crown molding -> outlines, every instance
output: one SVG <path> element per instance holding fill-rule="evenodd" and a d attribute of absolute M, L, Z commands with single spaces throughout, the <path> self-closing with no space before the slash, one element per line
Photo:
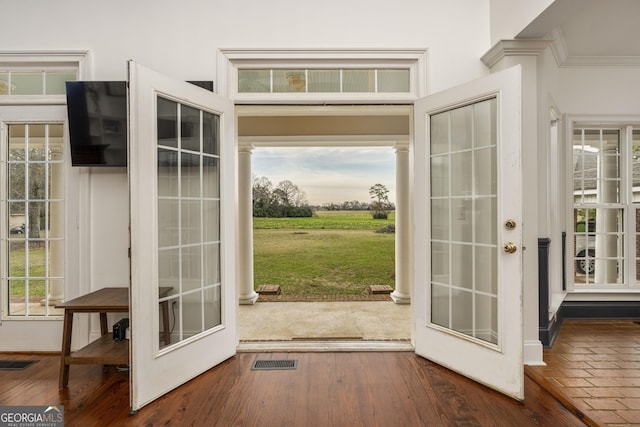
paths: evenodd
<path fill-rule="evenodd" d="M 552 41 L 544 39 L 521 39 L 517 40 L 502 40 L 497 43 L 486 53 L 480 58 L 486 66 L 491 68 L 504 58 L 511 56 L 539 56 L 545 49 L 551 45 Z"/>
<path fill-rule="evenodd" d="M 570 55 L 567 47 L 563 33 L 558 27 L 551 32 L 550 37 L 552 41 L 551 48 L 554 58 L 558 67 L 640 67 L 640 56 L 574 56 Z"/>

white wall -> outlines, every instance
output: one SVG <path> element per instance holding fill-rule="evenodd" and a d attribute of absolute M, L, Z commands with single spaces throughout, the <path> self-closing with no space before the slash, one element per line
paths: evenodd
<path fill-rule="evenodd" d="M 556 98 L 564 113 L 573 114 L 583 114 L 640 115 L 640 87 L 638 83 L 640 76 L 640 70 L 636 67 L 594 67 L 572 68 L 567 67 L 559 69 L 559 87 Z"/>
<path fill-rule="evenodd" d="M 248 0 L 191 1 L 187 3 L 164 0 L 114 0 L 107 2 L 88 3 L 84 0 L 67 0 L 53 3 L 46 0 L 4 0 L 4 10 L 11 10 L 11 19 L 6 19 L 0 27 L 0 49 L 90 49 L 93 53 L 94 79 L 125 79 L 126 60 L 133 59 L 146 66 L 185 80 L 215 80 L 216 49 L 223 47 L 280 48 L 398 48 L 417 47 L 430 49 L 430 82 L 433 90 L 439 90 L 474 78 L 487 72 L 478 58 L 489 48 L 489 0 L 422 1 L 402 0 L 391 2 L 384 0 L 328 0 L 315 3 L 317 7 L 283 0 L 260 1 Z"/>

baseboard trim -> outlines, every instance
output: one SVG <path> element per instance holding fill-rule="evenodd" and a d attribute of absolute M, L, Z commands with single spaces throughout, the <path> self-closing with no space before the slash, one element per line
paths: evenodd
<path fill-rule="evenodd" d="M 525 340 L 523 348 L 523 357 L 524 365 L 533 366 L 546 366 L 543 360 L 543 348 L 542 343 L 538 340 Z"/>
<path fill-rule="evenodd" d="M 568 319 L 603 320 L 623 320 L 640 319 L 640 301 L 564 301 L 561 306 L 559 312 L 563 320 Z"/>
<path fill-rule="evenodd" d="M 548 348 L 552 347 L 562 324 L 562 317 L 558 315 L 559 313 L 550 321 L 548 323 L 546 327 L 539 327 L 539 334 L 540 340 L 544 348 Z"/>

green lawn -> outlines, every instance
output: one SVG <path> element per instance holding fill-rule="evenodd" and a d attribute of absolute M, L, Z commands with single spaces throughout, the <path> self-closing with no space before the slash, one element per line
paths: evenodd
<path fill-rule="evenodd" d="M 24 244 L 15 244 L 10 246 L 9 257 L 9 276 L 14 277 L 25 277 L 25 257 Z M 29 249 L 29 265 L 30 263 L 29 276 L 32 278 L 41 278 L 45 277 L 45 251 L 44 247 L 33 247 Z M 44 297 L 45 293 L 45 280 L 29 280 L 29 297 Z M 25 280 L 11 280 L 10 287 L 10 297 L 25 297 Z"/>
<path fill-rule="evenodd" d="M 394 287 L 394 263 L 395 235 L 387 233 L 375 233 L 376 230 L 393 223 L 393 217 L 388 221 L 372 219 L 368 212 L 355 212 L 338 211 L 334 212 L 321 212 L 314 218 L 280 219 L 254 218 L 254 281 L 256 286 L 264 284 L 280 284 L 283 294 L 292 295 L 353 295 L 367 293 L 367 285 L 387 285 Z"/>

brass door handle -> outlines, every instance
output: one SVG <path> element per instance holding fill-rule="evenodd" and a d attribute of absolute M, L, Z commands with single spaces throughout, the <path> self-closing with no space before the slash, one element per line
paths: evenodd
<path fill-rule="evenodd" d="M 512 254 L 516 252 L 517 251 L 517 247 L 515 243 L 511 242 L 508 242 L 504 244 L 503 249 L 505 253 L 509 253 Z"/>

